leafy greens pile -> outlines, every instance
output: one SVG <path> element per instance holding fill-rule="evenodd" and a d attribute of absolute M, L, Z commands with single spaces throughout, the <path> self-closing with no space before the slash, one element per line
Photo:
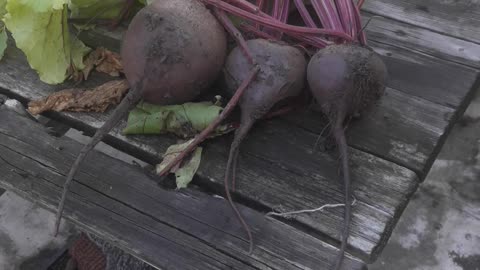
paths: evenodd
<path fill-rule="evenodd" d="M 70 32 L 71 24 L 68 23 L 70 19 L 114 19 L 120 16 L 126 0 L 0 0 L 0 59 L 7 47 L 7 29 L 11 34 L 17 47 L 25 53 L 29 64 L 36 71 L 43 82 L 50 84 L 58 84 L 85 68 L 83 58 L 92 50 Z M 140 5 L 146 1 L 139 1 Z"/>

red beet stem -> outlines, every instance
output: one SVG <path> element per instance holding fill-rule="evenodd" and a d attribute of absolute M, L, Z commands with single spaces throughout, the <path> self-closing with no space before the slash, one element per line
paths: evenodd
<path fill-rule="evenodd" d="M 299 34 L 291 34 L 289 35 L 299 40 L 303 41 L 304 44 L 307 44 L 311 46 L 322 48 L 328 45 L 329 43 L 322 39 L 318 37 L 311 37 L 303 36 Z M 278 40 L 275 37 L 263 31 L 255 29 L 253 26 L 247 24 L 243 24 L 239 27 L 248 32 L 254 33 L 257 37 L 258 37 L 269 40 Z M 268 26 L 264 28 L 268 29 Z"/>
<path fill-rule="evenodd" d="M 365 1 L 366 0 L 359 0 L 357 6 L 359 9 L 362 7 Z"/>
<path fill-rule="evenodd" d="M 240 28 L 247 32 L 250 32 L 254 34 L 258 37 L 269 40 L 275 40 L 275 37 L 252 26 L 247 24 L 244 24 L 240 25 Z"/>
<path fill-rule="evenodd" d="M 355 39 L 356 33 L 357 35 L 358 30 L 356 30 L 355 18 L 354 9 L 353 5 L 352 0 L 338 0 L 337 3 L 338 4 L 339 16 L 343 26 L 344 31 L 350 35 Z"/>
<path fill-rule="evenodd" d="M 274 1 L 273 12 L 273 18 L 277 19 L 275 20 L 280 20 L 281 12 L 281 1 L 283 0 L 272 0 Z"/>
<path fill-rule="evenodd" d="M 255 61 L 252 56 L 249 50 L 248 49 L 246 42 L 239 30 L 235 27 L 224 11 L 217 8 L 216 9 L 215 7 L 214 12 L 216 16 L 220 21 L 223 25 L 226 30 L 234 37 L 243 53 L 249 62 L 250 64 L 255 65 Z"/>
<path fill-rule="evenodd" d="M 311 3 L 324 28 L 333 29 L 332 23 L 328 15 L 328 13 L 324 5 L 324 2 L 326 1 L 322 1 L 318 2 L 314 0 Z"/>
<path fill-rule="evenodd" d="M 262 13 L 261 12 L 262 16 L 256 15 L 251 12 L 253 11 L 246 11 L 222 1 L 216 0 L 201 0 L 206 3 L 217 7 L 230 13 L 240 17 L 248 19 L 265 26 L 269 26 L 275 29 L 292 34 L 317 35 L 322 35 L 336 37 L 343 39 L 347 41 L 352 41 L 352 38 L 344 32 L 334 30 L 326 29 L 314 28 L 295 26 L 289 25 L 276 20 L 266 14 Z M 245 2 L 242 0 L 235 0 L 235 2 Z M 258 8 L 254 9 L 258 11 Z"/>
<path fill-rule="evenodd" d="M 290 5 L 291 0 L 282 0 L 284 1 L 283 3 L 281 15 L 280 20 L 283 23 L 287 23 L 288 15 L 289 15 Z"/>
<path fill-rule="evenodd" d="M 357 38 L 356 36 L 361 28 L 358 28 L 356 22 L 357 15 L 356 12 L 356 8 L 358 8 L 354 5 L 353 0 L 344 0 L 346 1 L 347 11 L 348 11 L 347 14 L 348 27 L 350 35 L 352 36 L 355 41 Z"/>
<path fill-rule="evenodd" d="M 263 0 L 257 0 L 256 4 L 260 11 L 261 10 L 262 12 L 264 5 L 265 1 Z M 260 24 L 256 23 L 255 24 L 255 28 L 258 30 L 260 30 Z"/>
<path fill-rule="evenodd" d="M 347 244 L 349 233 L 349 229 L 351 221 L 351 204 L 350 199 L 352 191 L 351 190 L 351 183 L 349 167 L 348 160 L 348 148 L 345 135 L 345 131 L 343 125 L 342 126 L 343 121 L 337 121 L 333 131 L 333 135 L 336 141 L 340 156 L 341 160 L 342 173 L 343 177 L 344 185 L 344 192 L 345 196 L 344 201 L 345 205 L 344 216 L 344 225 L 342 235 L 340 251 L 335 264 L 335 270 L 339 270 L 342 264 L 343 259 Z"/>
<path fill-rule="evenodd" d="M 252 68 L 250 72 L 245 79 L 241 84 L 235 93 L 218 117 L 206 128 L 199 134 L 195 138 L 189 146 L 184 150 L 171 162 L 158 174 L 163 175 L 167 174 L 170 170 L 182 160 L 191 152 L 202 142 L 211 134 L 230 113 L 238 103 L 239 100 L 247 88 L 249 84 L 253 81 L 260 69 L 257 65 Z"/>
<path fill-rule="evenodd" d="M 363 45 L 367 45 L 367 40 L 365 32 L 363 30 L 361 20 L 360 7 L 356 6 L 354 6 L 355 17 L 355 21 L 358 31 L 357 33 L 359 42 Z"/>
<path fill-rule="evenodd" d="M 295 6 L 296 6 L 299 13 L 303 19 L 306 26 L 314 28 L 316 28 L 318 27 L 310 15 L 307 9 L 303 0 L 294 0 Z"/>
<path fill-rule="evenodd" d="M 273 6 L 271 12 L 271 16 L 276 20 L 281 21 L 282 7 L 283 3 L 281 2 L 284 0 L 273 0 Z M 278 40 L 281 39 L 281 35 L 282 33 L 281 31 L 277 31 L 273 30 L 275 31 L 270 31 Z M 270 30 L 269 28 L 268 30 Z"/>
<path fill-rule="evenodd" d="M 259 6 L 257 6 L 247 1 L 239 0 L 225 0 L 227 1 L 221 0 L 213 0 L 215 1 L 228 2 L 233 4 L 239 7 L 255 14 L 266 14 L 262 11 L 263 9 L 264 8 L 268 8 L 269 0 L 265 1 L 267 5 L 265 7 L 259 8 Z M 200 0 L 202 1 L 204 0 Z"/>
<path fill-rule="evenodd" d="M 263 10 L 263 6 L 265 2 L 264 0 L 257 0 L 257 4 L 256 4 L 259 9 L 262 10 Z"/>
<path fill-rule="evenodd" d="M 336 6 L 329 0 L 312 0 L 311 2 L 313 7 L 320 19 L 324 28 L 344 32 L 338 14 Z"/>
<path fill-rule="evenodd" d="M 62 195 L 60 200 L 57 212 L 54 230 L 54 237 L 58 234 L 61 218 L 63 211 L 65 203 L 66 196 L 68 192 L 69 187 L 79 167 L 82 162 L 86 157 L 89 151 L 93 149 L 103 138 L 127 113 L 142 97 L 141 88 L 141 82 L 140 85 L 133 87 L 123 99 L 121 103 L 116 107 L 111 116 L 104 124 L 102 127 L 97 130 L 95 134 L 92 138 L 90 142 L 83 147 L 80 152 L 70 170 L 66 180 L 64 184 L 63 189 Z"/>

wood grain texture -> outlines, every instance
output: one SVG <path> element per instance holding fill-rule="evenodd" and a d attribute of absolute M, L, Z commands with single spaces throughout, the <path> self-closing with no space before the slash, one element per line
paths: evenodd
<path fill-rule="evenodd" d="M 286 211 L 318 207 L 324 204 L 343 202 L 343 196 L 337 174 L 337 163 L 335 154 L 319 152 L 312 154 L 311 149 L 316 139 L 316 135 L 301 128 L 292 129 L 291 125 L 282 120 L 277 120 L 261 123 L 261 127 L 254 129 L 251 137 L 246 140 L 238 174 L 238 191 L 243 199 L 254 201 L 268 208 L 280 208 Z M 352 160 L 355 193 L 360 203 L 355 207 L 350 245 L 363 258 L 370 260 L 376 257 L 387 240 L 397 219 L 397 213 L 402 211 L 419 182 L 414 172 L 366 153 L 352 149 Z M 40 82 L 32 70 L 21 60 L 21 56 L 14 49 L 9 48 L 0 67 L 0 86 L 16 94 L 28 99 L 44 96 L 57 89 Z M 227 136 L 207 142 L 202 162 L 198 174 L 205 185 L 216 184 L 221 185 L 231 137 Z M 129 149 L 135 152 L 159 157 L 176 139 L 170 136 L 131 136 L 127 138 L 121 134 L 124 122 L 111 135 L 119 141 L 129 145 Z M 312 228 L 318 232 L 338 240 L 343 219 L 342 209 L 333 209 L 325 212 L 297 217 L 297 221 Z M 89 127 L 98 128 L 109 114 L 95 114 L 63 113 L 58 115 L 68 121 L 80 122 Z M 23 74 L 23 80 L 18 80 L 11 74 Z"/>
<path fill-rule="evenodd" d="M 418 53 L 392 45 L 385 43 L 385 40 L 379 41 L 371 39 L 369 43 L 382 57 L 387 67 L 389 75 L 387 86 L 397 90 L 402 91 L 410 95 L 428 100 L 447 107 L 458 108 L 470 93 L 479 73 L 478 70 L 427 55 Z"/>
<path fill-rule="evenodd" d="M 423 179 L 435 157 L 435 149 L 439 147 L 439 138 L 445 134 L 450 122 L 454 121 L 454 109 L 421 99 L 387 87 L 385 95 L 375 107 L 358 119 L 351 121 L 347 130 L 347 137 L 349 144 L 353 147 L 379 156 L 413 170 Z M 284 117 L 290 124 L 301 127 L 316 134 L 320 134 L 328 123 L 319 110 L 312 109 L 292 113 Z M 323 133 L 324 138 L 329 134 Z"/>
<path fill-rule="evenodd" d="M 83 228 L 107 240 L 147 262 L 163 269 L 328 269 L 336 255 L 337 249 L 317 239 L 290 226 L 248 208 L 239 207 L 252 226 L 256 247 L 251 257 L 247 254 L 248 246 L 243 230 L 231 214 L 228 204 L 223 200 L 194 190 L 168 191 L 161 188 L 139 168 L 122 162 L 97 152 L 92 152 L 76 178 L 66 204 L 65 216 Z M 42 126 L 9 110 L 0 110 L 1 125 L 0 130 L 0 185 L 16 192 L 52 210 L 56 208 L 65 174 L 82 145 L 68 138 L 56 138 L 48 135 Z M 365 269 L 365 265 L 356 259 L 347 257 L 344 269 Z"/>
<path fill-rule="evenodd" d="M 369 22 L 366 31 L 369 39 L 379 42 L 384 42 L 397 47 L 404 48 L 409 50 L 426 54 L 439 58 L 470 66 L 476 68 L 480 68 L 480 44 L 445 35 L 412 25 L 398 21 L 394 21 L 368 12 L 362 12 L 362 19 L 364 24 Z M 365 1 L 369 3 L 374 1 Z"/>
<path fill-rule="evenodd" d="M 370 0 L 366 1 L 362 9 L 369 12 L 418 26 L 462 39 L 472 41 L 480 45 L 480 33 L 478 30 L 480 27 L 480 2 L 476 0 L 404 0 Z"/>

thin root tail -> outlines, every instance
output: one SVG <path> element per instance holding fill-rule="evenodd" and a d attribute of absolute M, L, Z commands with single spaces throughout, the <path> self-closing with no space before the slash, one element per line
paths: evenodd
<path fill-rule="evenodd" d="M 242 123 L 240 127 L 237 131 L 233 142 L 230 149 L 229 156 L 227 163 L 224 181 L 225 191 L 227 199 L 229 203 L 237 218 L 241 224 L 247 234 L 249 243 L 249 254 L 253 253 L 253 237 L 250 229 L 240 212 L 233 201 L 231 196 L 230 189 L 229 180 L 232 175 L 232 187 L 236 186 L 235 185 L 235 177 L 236 165 L 239 151 L 239 147 L 242 141 L 246 136 L 246 135 L 253 125 L 253 121 L 249 121 L 246 123 Z"/>
<path fill-rule="evenodd" d="M 116 108 L 113 113 L 100 129 L 97 130 L 97 131 L 88 144 L 83 147 L 74 163 L 73 164 L 69 172 L 66 180 L 64 184 L 62 195 L 60 200 L 56 216 L 54 231 L 54 236 L 58 235 L 58 232 L 68 190 L 71 183 L 81 164 L 91 150 L 103 139 L 105 135 L 109 133 L 113 128 L 141 98 L 141 92 L 139 86 L 131 89 L 122 101 Z"/>
<path fill-rule="evenodd" d="M 351 190 L 351 183 L 349 167 L 348 160 L 348 148 L 345 134 L 345 130 L 341 121 L 337 121 L 334 128 L 333 135 L 336 141 L 338 148 L 341 160 L 341 164 L 344 183 L 345 204 L 344 217 L 344 224 L 339 255 L 338 255 L 334 269 L 339 270 L 342 264 L 343 259 L 345 251 L 347 246 L 347 242 L 349 234 L 349 229 L 351 221 L 351 206 L 350 199 L 352 191 Z"/>

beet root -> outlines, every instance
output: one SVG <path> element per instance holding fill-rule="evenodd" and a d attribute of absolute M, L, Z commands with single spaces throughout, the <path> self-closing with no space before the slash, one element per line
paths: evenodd
<path fill-rule="evenodd" d="M 344 225 L 341 242 L 340 253 L 335 264 L 335 269 L 340 269 L 347 244 L 351 219 L 351 199 L 352 194 L 348 158 L 348 148 L 345 135 L 345 121 L 356 115 L 361 114 L 374 104 L 383 94 L 387 77 L 387 70 L 381 58 L 371 49 L 364 46 L 348 44 L 329 46 L 319 51 L 311 58 L 307 70 L 307 79 L 313 95 L 321 107 L 322 112 L 327 115 L 332 125 L 332 134 L 336 142 L 341 159 L 341 163 L 344 185 L 345 200 Z"/>
<path fill-rule="evenodd" d="M 170 104 L 181 104 L 192 100 L 210 85 L 217 77 L 223 66 L 226 55 L 226 33 L 221 25 L 199 0 L 158 0 L 139 11 L 132 20 L 125 35 L 121 52 L 125 75 L 132 86 L 143 80 L 142 92 L 145 101 L 159 105 Z"/>
<path fill-rule="evenodd" d="M 240 144 L 256 121 L 266 115 L 275 104 L 287 98 L 299 95 L 303 89 L 306 75 L 306 61 L 304 56 L 301 51 L 291 46 L 282 43 L 269 41 L 260 39 L 246 41 L 248 49 L 256 63 L 260 68 L 255 80 L 252 81 L 239 100 L 239 106 L 241 110 L 241 120 L 240 125 L 236 132 L 231 146 L 225 174 L 225 190 L 227 198 L 233 210 L 245 229 L 248 235 L 250 246 L 250 252 L 252 252 L 253 246 L 252 236 L 247 224 L 234 204 L 230 194 L 229 179 L 234 178 L 236 165 Z M 228 55 L 225 67 L 225 78 L 227 86 L 227 90 L 232 94 L 237 90 L 240 82 L 244 81 L 249 72 L 252 68 L 252 64 L 244 55 L 238 46 Z"/>
<path fill-rule="evenodd" d="M 64 184 L 64 188 L 57 212 L 54 235 L 57 234 L 64 205 L 69 186 L 81 163 L 86 157 L 88 153 L 127 113 L 141 98 L 148 102 L 162 105 L 183 103 L 192 100 L 204 90 L 216 79 L 222 68 L 226 55 L 226 32 L 204 5 L 197 0 L 157 0 L 139 11 L 132 20 L 124 37 L 121 54 L 125 74 L 131 88 L 128 94 L 118 106 L 112 115 L 96 133 L 88 144 L 81 150 L 70 171 Z"/>

